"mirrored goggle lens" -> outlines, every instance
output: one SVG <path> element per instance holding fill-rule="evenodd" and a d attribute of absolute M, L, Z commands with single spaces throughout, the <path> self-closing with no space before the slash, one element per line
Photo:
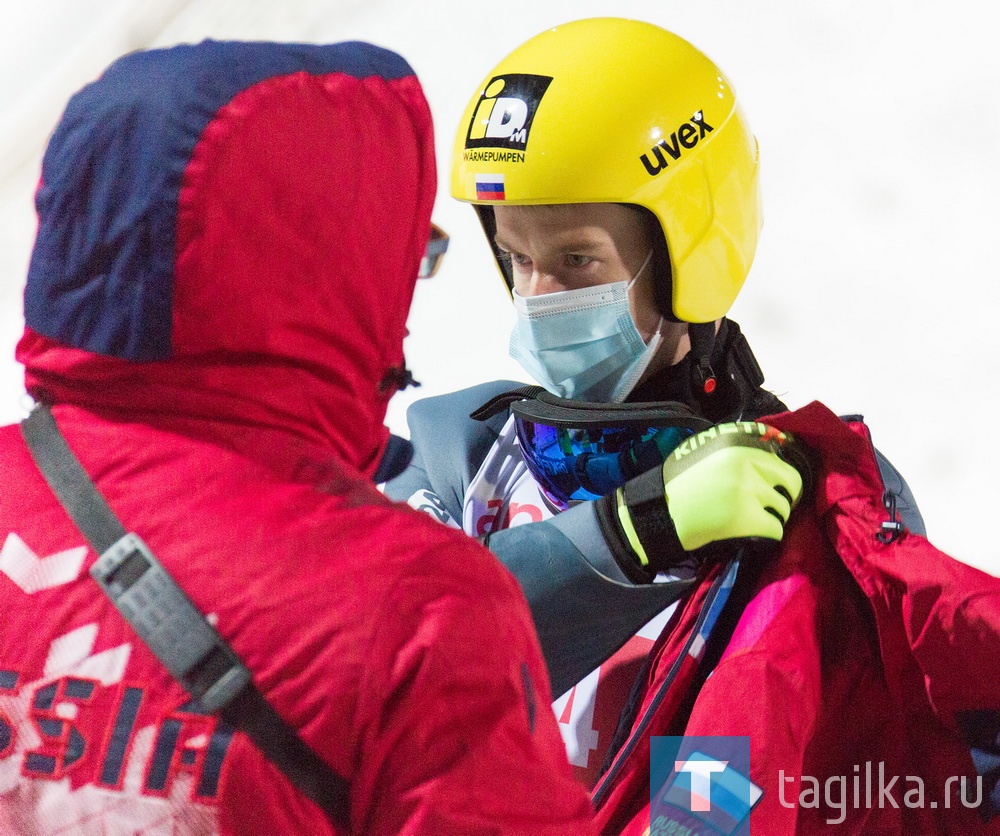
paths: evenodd
<path fill-rule="evenodd" d="M 420 263 L 418 274 L 418 278 L 431 278 L 437 273 L 444 255 L 448 248 L 450 237 L 437 225 L 431 224 L 431 235 Z"/>
<path fill-rule="evenodd" d="M 551 426 L 516 416 L 516 429 L 523 457 L 534 478 L 554 498 L 563 503 L 579 500 L 593 500 L 611 493 L 630 479 L 662 464 L 666 457 L 686 438 L 693 434 L 694 430 L 686 427 L 613 427 L 570 429 Z"/>

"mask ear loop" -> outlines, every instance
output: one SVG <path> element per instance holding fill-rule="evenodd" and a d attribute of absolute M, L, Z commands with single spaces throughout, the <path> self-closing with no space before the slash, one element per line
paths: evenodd
<path fill-rule="evenodd" d="M 653 256 L 654 252 L 653 248 L 651 248 L 645 259 L 640 267 L 633 277 L 628 282 L 626 286 L 626 292 L 630 291 L 632 287 L 649 264 Z"/>
<path fill-rule="evenodd" d="M 654 249 L 651 248 L 644 261 L 636 273 L 626 285 L 626 293 L 628 293 L 649 264 L 654 254 Z M 647 347 L 655 341 L 658 346 L 661 335 L 661 331 L 664 320 L 664 317 L 661 312 L 659 321 L 653 334 L 647 343 Z"/>
<path fill-rule="evenodd" d="M 629 375 L 627 381 L 621 381 L 611 401 L 619 403 L 624 401 L 648 367 L 659 347 L 662 337 L 662 326 L 665 319 L 661 313 L 656 329 L 646 344 L 646 348 L 640 361 Z M 651 248 L 646 258 L 635 275 L 626 285 L 626 292 L 629 291 L 649 264 L 655 251 Z"/>
<path fill-rule="evenodd" d="M 658 323 L 647 344 L 649 357 L 651 359 L 662 338 L 662 328 L 665 318 L 661 313 Z M 632 287 L 649 264 L 654 254 L 654 250 L 651 248 L 644 261 L 635 275 L 626 285 L 626 292 L 630 291 Z M 648 365 L 648 361 L 644 366 Z"/>

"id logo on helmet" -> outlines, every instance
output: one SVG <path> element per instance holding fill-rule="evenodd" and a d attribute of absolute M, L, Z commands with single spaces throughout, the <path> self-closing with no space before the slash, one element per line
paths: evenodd
<path fill-rule="evenodd" d="M 470 123 L 465 148 L 496 147 L 523 151 L 526 147 L 532 122 L 540 102 L 552 80 L 552 77 L 527 74 L 506 74 L 493 77 L 485 87 Z"/>

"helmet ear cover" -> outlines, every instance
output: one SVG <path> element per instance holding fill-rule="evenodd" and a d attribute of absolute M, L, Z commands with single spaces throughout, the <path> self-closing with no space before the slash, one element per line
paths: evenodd
<path fill-rule="evenodd" d="M 668 322 L 680 322 L 673 310 L 672 300 L 673 296 L 673 275 L 669 249 L 660 221 L 653 212 L 645 207 L 632 204 L 624 204 L 638 213 L 646 226 L 648 239 L 652 242 L 653 252 L 651 268 L 654 279 L 654 299 L 659 312 Z"/>
<path fill-rule="evenodd" d="M 658 310 L 666 321 L 679 322 L 672 309 L 672 268 L 666 240 L 660 222 L 654 213 L 645 207 L 634 204 L 620 204 L 638 213 L 646 229 L 647 235 L 653 246 L 653 254 L 651 264 L 651 273 L 655 277 L 654 290 L 654 297 Z M 513 278 L 511 265 L 508 259 L 502 258 L 495 240 L 496 230 L 496 222 L 493 206 L 486 204 L 473 204 L 498 269 L 509 293 L 513 291 Z"/>
<path fill-rule="evenodd" d="M 513 292 L 513 278 L 512 269 L 508 261 L 500 257 L 500 251 L 495 241 L 496 231 L 496 221 L 492 205 L 472 204 L 476 212 L 497 266 L 509 294 Z"/>

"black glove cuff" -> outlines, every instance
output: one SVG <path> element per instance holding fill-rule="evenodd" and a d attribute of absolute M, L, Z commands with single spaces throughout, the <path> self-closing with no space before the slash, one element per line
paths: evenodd
<path fill-rule="evenodd" d="M 681 545 L 666 505 L 661 468 L 654 468 L 628 482 L 622 489 L 623 498 L 628 510 L 634 533 L 649 563 L 644 565 L 622 525 L 618 512 L 617 494 L 611 494 L 598 501 L 597 516 L 610 548 L 626 576 L 637 583 L 650 583 L 658 572 L 671 572 L 680 567 L 689 568 L 690 556 Z"/>
<path fill-rule="evenodd" d="M 626 483 L 621 491 L 636 535 L 649 561 L 649 566 L 656 572 L 671 570 L 675 564 L 683 562 L 688 556 L 680 542 L 673 522 L 670 516 L 664 492 L 663 476 L 660 468 L 655 468 Z"/>
<path fill-rule="evenodd" d="M 614 558 L 628 579 L 637 584 L 651 584 L 657 572 L 642 566 L 623 529 L 617 512 L 617 491 L 596 501 L 596 516 L 604 538 Z"/>

